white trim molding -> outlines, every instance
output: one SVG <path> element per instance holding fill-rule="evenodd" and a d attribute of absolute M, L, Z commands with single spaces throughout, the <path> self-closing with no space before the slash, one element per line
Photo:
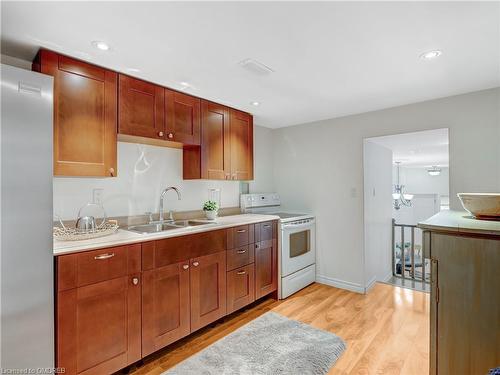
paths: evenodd
<path fill-rule="evenodd" d="M 364 289 L 364 292 L 365 294 L 368 293 L 375 284 L 377 282 L 377 278 L 375 277 L 373 277 L 367 284 Z"/>
<path fill-rule="evenodd" d="M 342 289 L 345 289 L 354 292 L 362 294 L 365 294 L 365 288 L 360 284 L 354 283 L 333 278 L 325 276 L 317 275 L 316 278 L 316 282 L 327 285 Z"/>

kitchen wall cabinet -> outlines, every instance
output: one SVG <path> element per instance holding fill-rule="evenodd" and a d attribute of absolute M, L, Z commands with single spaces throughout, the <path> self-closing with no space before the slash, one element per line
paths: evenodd
<path fill-rule="evenodd" d="M 226 180 L 230 178 L 230 155 L 229 151 L 230 147 L 229 109 L 227 107 L 214 103 L 202 100 L 201 105 L 201 146 L 185 148 L 183 154 L 183 175 L 184 179 L 205 179 Z"/>
<path fill-rule="evenodd" d="M 201 107 L 201 147 L 189 147 L 184 149 L 183 170 L 185 179 L 207 179 L 230 180 L 253 180 L 253 119 L 251 115 L 208 101 L 202 100 Z"/>
<path fill-rule="evenodd" d="M 253 180 L 253 117 L 247 113 L 231 109 L 230 114 L 230 179 L 237 180 Z"/>
<path fill-rule="evenodd" d="M 128 76 L 119 74 L 119 112 L 118 127 L 119 133 L 128 135 L 160 139 L 165 139 L 165 89 L 160 86 Z"/>
<path fill-rule="evenodd" d="M 141 285 L 140 262 L 140 245 L 132 245 L 57 257 L 57 287 L 56 348 L 57 366 L 65 368 L 67 374 L 84 374 L 93 373 L 101 374 L 112 373 L 142 358 L 141 347 Z"/>
<path fill-rule="evenodd" d="M 186 94 L 166 89 L 165 91 L 166 127 L 166 139 L 173 141 L 182 143 L 186 145 L 200 145 L 200 135 L 201 119 L 200 115 L 201 109 L 201 103 L 200 99 Z"/>
<path fill-rule="evenodd" d="M 245 225 L 152 241 L 126 246 L 120 246 L 60 256 L 56 257 L 56 309 L 57 313 L 56 334 L 56 363 L 58 367 L 66 367 L 66 374 L 106 374 L 113 373 L 221 318 L 276 290 L 277 265 L 276 260 L 276 221 Z"/>
<path fill-rule="evenodd" d="M 183 148 L 183 179 L 248 180 L 253 180 L 253 118 L 250 114 L 179 92 L 145 81 L 46 50 L 41 50 L 33 62 L 33 70 L 54 76 L 54 175 L 65 176 L 117 176 L 117 132 L 121 141 L 147 143 Z"/>
<path fill-rule="evenodd" d="M 211 323 L 226 315 L 226 251 L 216 253 L 194 258 L 191 261 L 190 282 L 191 304 L 191 331 L 194 331 Z"/>
<path fill-rule="evenodd" d="M 40 50 L 33 64 L 33 70 L 50 75 L 54 77 L 54 131 L 53 135 L 54 175 L 59 176 L 81 176 L 114 177 L 117 173 L 117 73 L 112 71 L 46 50 Z"/>

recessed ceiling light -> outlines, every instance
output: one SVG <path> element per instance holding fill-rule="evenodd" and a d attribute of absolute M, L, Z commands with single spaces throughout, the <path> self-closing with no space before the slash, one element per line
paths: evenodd
<path fill-rule="evenodd" d="M 92 41 L 91 45 L 92 44 L 95 47 L 101 50 L 106 51 L 110 50 L 110 46 L 106 43 L 102 41 Z"/>
<path fill-rule="evenodd" d="M 424 53 L 420 55 L 420 58 L 424 60 L 431 60 L 436 58 L 442 55 L 442 51 L 438 50 L 433 50 Z"/>
<path fill-rule="evenodd" d="M 184 87 L 190 87 L 190 84 L 187 82 L 183 81 L 179 83 L 181 84 L 180 85 Z"/>
<path fill-rule="evenodd" d="M 259 106 L 260 104 L 260 102 L 256 101 L 254 101 L 250 103 L 251 105 L 255 106 Z"/>
<path fill-rule="evenodd" d="M 140 71 L 140 69 L 134 68 L 126 68 L 127 71 L 133 73 L 141 72 Z"/>

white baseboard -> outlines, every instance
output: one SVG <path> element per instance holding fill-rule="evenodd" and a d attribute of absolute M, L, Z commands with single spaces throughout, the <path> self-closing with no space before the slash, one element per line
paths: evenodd
<path fill-rule="evenodd" d="M 393 276 L 392 272 L 391 272 L 388 274 L 384 277 L 383 277 L 381 281 L 384 282 L 388 282 Z"/>
<path fill-rule="evenodd" d="M 359 284 L 341 280 L 325 276 L 317 275 L 316 276 L 316 282 L 327 285 L 342 289 L 345 289 L 354 292 L 358 293 L 363 294 L 366 292 L 364 287 L 363 286 Z"/>
<path fill-rule="evenodd" d="M 377 281 L 377 279 L 378 278 L 374 277 L 368 282 L 367 286 L 365 286 L 364 291 L 365 294 L 369 292 L 370 289 L 374 286 Z"/>

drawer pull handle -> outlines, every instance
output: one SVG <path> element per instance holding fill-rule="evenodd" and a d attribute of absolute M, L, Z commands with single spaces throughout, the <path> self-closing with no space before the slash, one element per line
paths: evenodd
<path fill-rule="evenodd" d="M 270 224 L 266 224 L 262 226 L 265 228 L 269 228 L 272 226 Z"/>
<path fill-rule="evenodd" d="M 237 275 L 242 275 L 246 274 L 246 271 L 241 271 L 237 272 Z"/>
<path fill-rule="evenodd" d="M 103 260 L 111 258 L 115 256 L 115 254 L 113 253 L 105 253 L 107 254 L 102 254 L 94 257 L 95 260 Z"/>
<path fill-rule="evenodd" d="M 189 267 L 189 265 L 187 264 L 185 264 L 181 267 L 185 270 L 187 270 Z"/>
<path fill-rule="evenodd" d="M 198 265 L 199 267 L 199 263 L 200 262 L 197 261 L 193 262 L 193 266 L 197 267 Z"/>
<path fill-rule="evenodd" d="M 246 249 L 242 249 L 244 250 L 239 250 L 238 249 L 237 254 L 244 254 L 246 251 Z"/>
<path fill-rule="evenodd" d="M 132 280 L 133 285 L 138 285 L 139 281 L 140 280 L 136 277 L 135 276 Z"/>
<path fill-rule="evenodd" d="M 245 233 L 246 231 L 246 229 L 241 229 L 236 231 L 238 232 L 236 233 Z"/>

